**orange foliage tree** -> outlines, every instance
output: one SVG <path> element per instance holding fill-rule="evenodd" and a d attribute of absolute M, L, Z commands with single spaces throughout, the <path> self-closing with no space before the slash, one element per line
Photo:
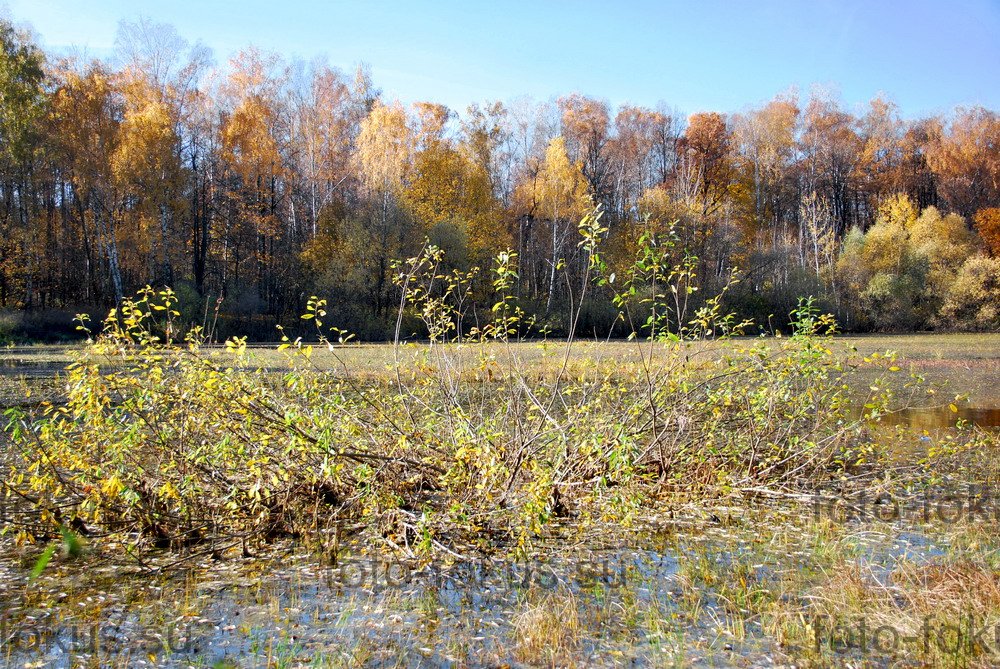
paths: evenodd
<path fill-rule="evenodd" d="M 978 210 L 974 218 L 976 231 L 985 244 L 990 253 L 995 257 L 1000 257 L 1000 208 L 994 207 Z"/>

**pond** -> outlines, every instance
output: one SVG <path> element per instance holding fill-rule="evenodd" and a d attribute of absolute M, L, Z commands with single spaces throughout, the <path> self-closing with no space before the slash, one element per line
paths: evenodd
<path fill-rule="evenodd" d="M 973 658 L 904 645 L 916 626 L 952 625 L 965 609 L 1000 620 L 1000 494 L 970 490 L 948 479 L 934 488 L 888 492 L 876 480 L 848 493 L 836 486 L 804 496 L 775 491 L 665 508 L 635 518 L 629 527 L 599 527 L 583 536 L 567 525 L 515 560 L 485 554 L 440 556 L 433 561 L 394 559 L 356 547 L 346 549 L 333 564 L 290 544 L 250 558 L 164 554 L 144 569 L 123 552 L 85 548 L 81 558 L 59 555 L 35 580 L 29 575 L 42 547 L 6 547 L 0 563 L 0 657 L 7 666 L 291 667 L 296 666 L 698 666 L 887 665 L 902 658 L 924 664 L 991 665 L 1000 662 L 1000 648 L 988 648 Z M 934 443 L 960 420 L 989 430 L 1000 428 L 1000 407 L 987 368 L 983 364 L 975 403 L 904 409 L 881 418 L 882 424 L 912 429 L 916 441 Z M 0 377 L 26 379 L 31 383 L 54 376 L 65 362 L 22 354 L 0 359 Z M 896 647 L 871 649 L 853 633 L 870 622 L 895 634 Z M 155 568 L 179 560 L 182 566 L 159 573 Z"/>
<path fill-rule="evenodd" d="M 938 431 L 944 429 L 954 428 L 958 420 L 985 429 L 1000 429 L 1000 407 L 981 407 L 957 406 L 955 410 L 946 405 L 937 407 L 915 407 L 903 409 L 884 416 L 879 420 L 885 424 L 905 426 L 916 431 Z"/>
<path fill-rule="evenodd" d="M 611 666 L 739 666 L 773 664 L 814 653 L 808 626 L 795 633 L 776 630 L 786 617 L 803 614 L 818 583 L 846 562 L 861 565 L 872 579 L 889 584 L 902 566 L 931 564 L 960 550 L 962 533 L 969 530 L 901 515 L 889 522 L 866 519 L 833 523 L 815 504 L 780 504 L 689 510 L 673 519 L 647 518 L 644 526 L 596 537 L 560 536 L 524 560 L 457 559 L 427 564 L 386 559 L 377 555 L 345 555 L 335 566 L 293 549 L 260 559 L 200 563 L 172 576 L 151 576 L 111 563 L 86 566 L 66 560 L 31 582 L 8 567 L 3 580 L 3 655 L 11 666 L 363 666 L 437 666 L 472 667 L 562 665 Z M 839 663 L 871 657 L 850 647 L 828 654 Z"/>

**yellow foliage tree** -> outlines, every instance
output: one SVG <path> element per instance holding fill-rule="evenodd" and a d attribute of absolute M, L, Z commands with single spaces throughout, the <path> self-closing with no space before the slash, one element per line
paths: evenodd
<path fill-rule="evenodd" d="M 415 137 L 405 110 L 398 101 L 387 105 L 377 100 L 367 117 L 362 121 L 355 148 L 354 159 L 362 183 L 373 205 L 370 235 L 372 239 L 368 254 L 371 279 L 369 290 L 372 294 L 376 314 L 382 314 L 388 306 L 386 290 L 390 263 L 403 243 L 404 226 L 397 213 L 397 205 L 408 183 L 415 146 Z"/>
<path fill-rule="evenodd" d="M 253 49 L 239 53 L 232 61 L 233 70 L 227 82 L 227 89 L 234 102 L 232 110 L 222 127 L 222 157 L 239 179 L 240 184 L 237 192 L 233 194 L 243 208 L 245 218 L 250 221 L 259 235 L 274 237 L 279 231 L 276 210 L 277 182 L 282 176 L 283 167 L 277 135 L 278 113 L 273 103 L 279 83 L 269 73 L 275 62 L 274 58 Z"/>
<path fill-rule="evenodd" d="M 510 240 L 502 224 L 502 209 L 494 194 L 487 170 L 476 160 L 475 147 L 467 144 L 456 145 L 454 141 L 444 136 L 444 128 L 450 113 L 443 106 L 419 102 L 416 106 L 419 121 L 418 142 L 420 147 L 413 159 L 411 177 L 403 193 L 403 200 L 408 210 L 422 227 L 423 231 L 437 241 L 446 239 L 452 243 L 445 249 L 452 255 L 469 255 L 474 261 L 485 262 L 494 251 Z M 463 262 L 464 258 L 452 257 L 457 262 Z"/>
<path fill-rule="evenodd" d="M 173 280 L 172 237 L 171 231 L 174 210 L 184 204 L 179 195 L 182 185 L 182 167 L 177 149 L 180 140 L 177 134 L 175 110 L 143 73 L 126 70 L 121 77 L 120 89 L 124 105 L 124 112 L 119 131 L 119 141 L 111 159 L 112 172 L 121 189 L 136 203 L 130 210 L 135 222 L 130 226 L 134 247 L 139 253 L 136 262 L 158 258 L 160 268 L 153 268 L 151 273 L 159 276 L 164 283 L 171 284 Z"/>
<path fill-rule="evenodd" d="M 362 122 L 355 149 L 355 161 L 363 183 L 369 191 L 386 197 L 401 194 L 408 173 L 415 140 L 406 112 L 398 101 L 387 105 L 377 101 L 369 114 Z"/>
<path fill-rule="evenodd" d="M 909 242 L 917 256 L 925 259 L 928 266 L 927 284 L 932 294 L 939 297 L 944 295 L 963 264 L 976 250 L 974 238 L 963 218 L 956 214 L 942 215 L 936 207 L 927 207 L 911 226 Z"/>
<path fill-rule="evenodd" d="M 57 150 L 68 169 L 68 177 L 82 210 L 80 225 L 83 238 L 89 242 L 93 240 L 104 256 L 116 301 L 120 301 L 124 295 L 117 214 L 120 196 L 114 180 L 109 178 L 107 166 L 111 163 L 119 140 L 120 105 L 111 76 L 103 67 L 94 62 L 83 72 L 76 70 L 73 62 L 65 62 L 55 71 L 58 85 L 52 97 L 52 129 L 58 143 Z"/>
<path fill-rule="evenodd" d="M 570 234 L 576 230 L 576 224 L 592 204 L 587 181 L 584 176 L 580 164 L 572 162 L 567 153 L 565 140 L 562 136 L 552 139 L 547 147 L 544 159 L 531 178 L 522 183 L 516 197 L 521 203 L 522 209 L 534 217 L 546 221 L 550 229 L 548 293 L 546 311 L 551 309 L 556 286 L 556 269 L 566 250 Z"/>

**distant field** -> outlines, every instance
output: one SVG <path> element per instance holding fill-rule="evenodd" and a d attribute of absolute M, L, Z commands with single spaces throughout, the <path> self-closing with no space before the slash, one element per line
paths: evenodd
<path fill-rule="evenodd" d="M 866 355 L 879 351 L 892 350 L 897 352 L 904 363 L 903 368 L 924 375 L 928 382 L 945 386 L 948 391 L 967 395 L 970 406 L 995 408 L 1000 406 L 1000 334 L 933 334 L 850 336 L 837 337 L 837 341 L 857 347 L 859 353 Z"/>
<path fill-rule="evenodd" d="M 922 374 L 942 395 L 967 394 L 970 407 L 1000 407 L 1000 334 L 908 334 L 903 335 L 848 335 L 835 337 L 834 351 L 841 345 L 845 354 L 853 347 L 862 356 L 891 351 L 897 352 L 903 371 Z M 38 345 L 0 349 L 0 396 L 7 405 L 19 403 L 28 387 L 37 392 L 52 388 L 52 381 L 81 347 L 72 345 Z M 393 363 L 393 345 L 358 343 L 336 347 L 333 353 L 318 347 L 312 359 L 318 368 L 341 372 L 345 369 L 362 378 L 378 378 L 384 376 Z M 575 343 L 570 357 L 573 368 L 577 370 L 595 366 L 619 366 L 638 359 L 641 342 L 584 340 Z M 561 361 L 565 348 L 564 342 L 552 340 L 518 343 L 519 357 L 524 362 L 538 365 L 540 373 Z M 287 355 L 276 350 L 276 344 L 251 345 L 251 362 L 269 370 L 279 371 L 287 366 Z M 731 344 L 710 343 L 696 347 L 705 355 L 710 355 Z M 400 348 L 400 358 L 407 359 L 424 345 L 408 344 Z M 503 355 L 502 347 L 493 344 L 491 353 L 499 357 Z M 466 347 L 471 356 L 473 347 Z M 220 349 L 219 355 L 229 355 Z"/>

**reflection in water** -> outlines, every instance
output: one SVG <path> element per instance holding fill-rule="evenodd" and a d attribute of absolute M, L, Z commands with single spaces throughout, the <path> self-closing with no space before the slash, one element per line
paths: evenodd
<path fill-rule="evenodd" d="M 895 412 L 882 417 L 880 421 L 885 424 L 905 426 L 917 430 L 924 430 L 931 431 L 950 428 L 954 428 L 958 420 L 986 429 L 1000 429 L 1000 407 L 958 407 L 957 413 L 948 406 L 933 407 L 910 408 Z"/>
<path fill-rule="evenodd" d="M 0 376 L 23 377 L 53 378 L 65 369 L 66 363 L 57 361 L 24 359 L 20 358 L 0 358 Z"/>

